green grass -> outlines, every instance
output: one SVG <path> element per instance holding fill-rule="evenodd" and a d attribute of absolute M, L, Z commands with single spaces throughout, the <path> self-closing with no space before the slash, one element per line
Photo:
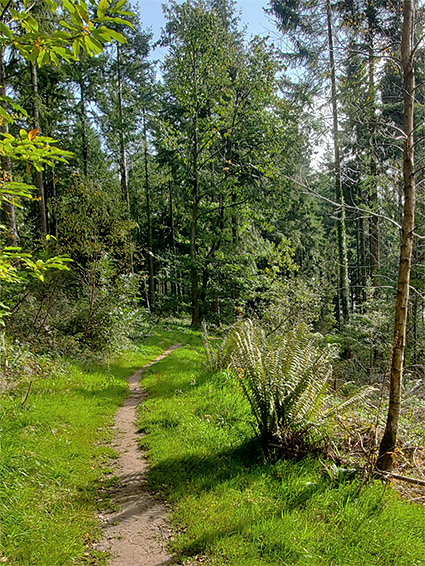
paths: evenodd
<path fill-rule="evenodd" d="M 181 335 L 161 330 L 153 333 L 146 343 L 109 365 L 102 366 L 94 364 L 83 366 L 71 361 L 65 361 L 33 383 L 27 402 L 23 408 L 21 403 L 28 385 L 24 377 L 20 386 L 0 398 L 1 446 L 0 481 L 1 542 L 0 555 L 7 559 L 7 564 L 17 566 L 67 566 L 85 564 L 105 564 L 105 556 L 94 552 L 91 548 L 92 541 L 99 537 L 100 530 L 95 512 L 108 506 L 110 488 L 114 481 L 114 475 L 110 469 L 111 461 L 116 455 L 111 446 L 111 427 L 115 413 L 127 392 L 126 377 L 158 355 Z"/>
<path fill-rule="evenodd" d="M 143 382 L 150 394 L 140 411 L 140 429 L 145 433 L 143 443 L 151 459 L 150 487 L 174 505 L 173 521 L 178 532 L 171 548 L 185 564 L 197 564 L 201 555 L 204 564 L 219 566 L 271 566 L 275 565 L 328 566 L 416 566 L 425 564 L 425 508 L 400 501 L 395 493 L 378 482 L 362 487 L 357 481 L 338 484 L 327 476 L 322 465 L 315 461 L 264 463 L 249 422 L 249 409 L 240 392 L 226 374 L 209 374 L 203 365 L 199 338 L 191 332 L 189 345 L 175 352 L 146 372 Z"/>
<path fill-rule="evenodd" d="M 423 508 L 400 502 L 395 494 L 378 482 L 360 490 L 357 482 L 338 484 L 327 478 L 319 462 L 265 464 L 253 435 L 248 406 L 230 378 L 224 374 L 211 375 L 204 367 L 199 334 L 171 324 L 168 329 L 154 331 L 144 344 L 108 366 L 82 365 L 69 361 L 34 383 L 25 407 L 21 407 L 25 384 L 6 394 L 0 400 L 2 435 L 0 500 L 2 545 L 1 554 L 11 566 L 62 566 L 106 564 L 106 555 L 96 553 L 90 548 L 100 533 L 95 511 L 107 507 L 115 476 L 109 467 L 115 454 L 111 447 L 111 426 L 116 409 L 127 392 L 126 377 L 178 341 L 187 345 L 149 369 L 143 382 L 151 394 L 140 409 L 140 428 L 146 433 L 142 443 L 148 448 L 152 466 L 149 478 L 150 486 L 173 504 L 176 533 L 172 548 L 185 563 L 199 563 L 195 557 L 201 554 L 203 563 L 218 566 L 267 566 L 291 564 L 302 566 L 417 566 L 425 564 L 425 518 Z"/>

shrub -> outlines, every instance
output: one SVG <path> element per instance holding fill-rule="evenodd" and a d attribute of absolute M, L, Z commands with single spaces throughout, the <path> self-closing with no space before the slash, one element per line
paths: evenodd
<path fill-rule="evenodd" d="M 256 429 L 265 457 L 269 458 L 273 451 L 297 459 L 320 449 L 323 444 L 325 437 L 323 424 L 325 420 L 364 395 L 366 390 L 355 393 L 343 402 L 335 404 L 327 390 L 332 372 L 331 363 L 337 353 L 330 346 L 320 347 L 317 336 L 310 333 L 304 325 L 300 325 L 289 333 L 269 341 L 264 331 L 250 320 L 246 320 L 233 329 L 234 350 L 231 362 L 250 406 L 255 420 Z"/>

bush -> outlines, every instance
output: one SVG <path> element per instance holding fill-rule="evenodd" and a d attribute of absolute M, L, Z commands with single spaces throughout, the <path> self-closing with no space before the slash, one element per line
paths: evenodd
<path fill-rule="evenodd" d="M 223 369 L 231 365 L 250 405 L 255 424 L 255 428 L 266 460 L 273 454 L 297 459 L 322 450 L 325 445 L 325 420 L 365 395 L 367 388 L 356 392 L 342 402 L 337 403 L 328 390 L 332 369 L 332 361 L 336 356 L 336 350 L 329 346 L 320 346 L 319 341 L 323 337 L 310 333 L 305 325 L 299 325 L 292 331 L 278 337 L 268 338 L 264 330 L 251 320 L 246 320 L 235 324 L 215 350 L 207 340 L 206 351 L 210 366 L 214 369 Z"/>

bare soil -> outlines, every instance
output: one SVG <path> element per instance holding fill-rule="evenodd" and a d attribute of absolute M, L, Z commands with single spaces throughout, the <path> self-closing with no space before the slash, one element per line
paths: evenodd
<path fill-rule="evenodd" d="M 138 445 L 140 437 L 135 424 L 137 407 L 146 396 L 139 384 L 143 371 L 167 356 L 172 351 L 182 346 L 182 344 L 175 344 L 154 360 L 133 374 L 129 379 L 130 392 L 123 405 L 116 414 L 115 427 L 118 433 L 117 450 L 119 454 L 117 476 L 119 480 L 119 486 L 112 498 L 113 507 L 119 510 L 100 518 L 104 523 L 104 539 L 96 545 L 96 549 L 110 552 L 111 556 L 109 566 L 165 566 L 172 563 L 172 557 L 166 550 L 166 544 L 172 535 L 166 519 L 168 510 L 146 490 L 147 461 Z"/>

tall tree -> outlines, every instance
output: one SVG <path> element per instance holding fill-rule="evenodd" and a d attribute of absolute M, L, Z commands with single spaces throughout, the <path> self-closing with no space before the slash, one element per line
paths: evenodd
<path fill-rule="evenodd" d="M 401 64 L 403 71 L 404 101 L 404 114 L 403 129 L 404 133 L 403 164 L 404 203 L 403 220 L 401 235 L 399 269 L 394 328 L 394 340 L 391 364 L 389 406 L 386 427 L 380 444 L 378 460 L 376 465 L 379 470 L 387 471 L 392 469 L 394 451 L 396 447 L 401 403 L 401 387 L 404 368 L 411 270 L 415 220 L 416 185 L 415 180 L 414 147 L 415 70 L 415 55 L 418 45 L 415 40 L 415 21 L 416 9 L 415 0 L 404 0 L 403 7 L 403 20 L 401 46 Z"/>
<path fill-rule="evenodd" d="M 198 222 L 201 202 L 211 188 L 209 165 L 209 150 L 220 134 L 217 125 L 220 107 L 223 102 L 224 87 L 227 83 L 228 63 L 228 55 L 225 48 L 225 33 L 216 14 L 207 11 L 203 5 L 189 2 L 179 5 L 174 1 L 166 13 L 168 20 L 167 27 L 170 52 L 164 63 L 165 78 L 170 94 L 170 100 L 176 111 L 173 121 L 177 118 L 177 122 L 164 123 L 165 139 L 171 149 L 175 149 L 190 208 L 190 254 L 192 324 L 195 328 L 200 325 L 202 319 L 200 293 L 200 282 L 198 240 Z"/>
<path fill-rule="evenodd" d="M 310 2 L 302 0 L 270 0 L 268 12 L 275 17 L 278 29 L 288 40 L 290 52 L 283 54 L 288 61 L 305 70 L 304 80 L 311 94 L 327 95 L 323 83 L 323 76 L 330 76 L 330 95 L 329 99 L 332 109 L 333 128 L 334 168 L 335 197 L 339 205 L 339 217 L 337 225 L 339 282 L 338 281 L 337 318 L 347 323 L 349 316 L 349 300 L 350 294 L 349 283 L 345 209 L 345 202 L 341 179 L 341 159 L 337 94 L 336 65 L 334 43 L 333 14 L 330 0 L 326 0 L 324 4 L 318 1 Z M 328 56 L 324 59 L 322 54 L 327 52 Z"/>

